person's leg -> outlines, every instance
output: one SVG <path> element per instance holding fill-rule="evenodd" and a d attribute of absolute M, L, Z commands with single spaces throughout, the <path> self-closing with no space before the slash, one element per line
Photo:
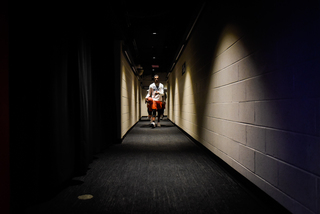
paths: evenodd
<path fill-rule="evenodd" d="M 160 127 L 161 127 L 160 121 L 161 111 L 163 110 L 159 109 L 158 112 L 158 119 L 157 126 Z"/>
<path fill-rule="evenodd" d="M 162 102 L 162 110 L 161 119 L 163 119 L 164 115 L 165 108 L 165 104 L 166 103 Z"/>
<path fill-rule="evenodd" d="M 151 125 L 152 119 L 152 102 L 148 101 L 147 109 L 148 113 L 148 117 Z"/>
<path fill-rule="evenodd" d="M 160 128 L 161 126 L 160 121 L 160 117 L 162 113 L 162 102 L 161 101 L 157 101 L 158 116 L 158 122 L 157 124 Z"/>
<path fill-rule="evenodd" d="M 148 117 L 151 125 L 152 119 L 152 109 L 148 109 Z"/>
<path fill-rule="evenodd" d="M 157 110 L 156 109 L 152 109 L 152 120 L 151 124 L 154 129 L 156 126 L 155 122 L 156 112 Z"/>
<path fill-rule="evenodd" d="M 156 112 L 157 108 L 157 104 L 156 101 L 153 101 L 151 105 L 152 113 L 152 122 L 155 122 Z"/>
<path fill-rule="evenodd" d="M 158 122 L 160 122 L 161 117 L 163 114 L 163 109 L 159 109 L 161 110 L 158 110 Z"/>

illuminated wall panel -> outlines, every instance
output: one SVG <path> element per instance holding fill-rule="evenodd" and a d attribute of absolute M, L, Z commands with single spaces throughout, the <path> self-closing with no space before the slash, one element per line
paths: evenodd
<path fill-rule="evenodd" d="M 168 118 L 245 177 L 264 191 L 293 213 L 320 213 L 320 115 L 320 91 L 319 28 L 319 6 L 310 4 L 301 8 L 301 4 L 294 5 L 294 3 L 279 4 L 275 3 L 272 7 L 251 9 L 247 11 L 238 11 L 237 6 L 231 10 L 224 9 L 208 4 L 191 37 L 168 79 Z M 186 73 L 182 74 L 182 66 L 185 62 L 187 66 Z M 221 11 L 230 11 L 230 19 Z M 250 18 L 246 18 L 244 14 L 251 14 Z M 256 17 L 252 15 L 253 10 Z"/>
<path fill-rule="evenodd" d="M 140 119 L 140 84 L 137 78 L 131 69 L 131 68 L 124 55 L 121 51 L 121 67 L 120 65 L 121 78 L 120 76 L 121 82 L 120 84 L 121 86 L 121 139 L 125 135 L 130 128 Z"/>

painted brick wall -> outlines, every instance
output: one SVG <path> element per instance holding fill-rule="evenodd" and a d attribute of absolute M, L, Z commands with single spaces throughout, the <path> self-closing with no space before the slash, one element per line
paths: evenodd
<path fill-rule="evenodd" d="M 182 54 L 168 80 L 168 117 L 177 125 L 256 185 L 293 213 L 320 213 L 320 86 L 320 39 L 319 5 L 315 0 L 302 4 L 296 4 L 292 1 L 286 3 L 280 2 L 248 8 L 226 5 L 217 6 L 208 4 Z M 182 75 L 182 63 L 187 65 L 186 73 Z"/>
<path fill-rule="evenodd" d="M 130 128 L 140 119 L 140 90 L 141 90 L 139 81 L 131 69 L 129 64 L 122 51 L 121 52 L 121 63 L 120 67 L 121 77 L 121 129 L 121 139 L 125 135 Z"/>

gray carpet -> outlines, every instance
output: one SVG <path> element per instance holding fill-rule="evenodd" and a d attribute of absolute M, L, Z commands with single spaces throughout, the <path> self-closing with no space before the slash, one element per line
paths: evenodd
<path fill-rule="evenodd" d="M 274 204 L 264 201 L 242 185 L 212 158 L 210 154 L 192 141 L 181 131 L 169 121 L 162 121 L 162 127 L 153 129 L 148 126 L 149 121 L 139 121 L 125 137 L 122 144 L 114 145 L 104 152 L 97 155 L 86 175 L 74 178 L 70 185 L 49 200 L 27 209 L 27 213 L 40 213 L 51 214 L 73 213 L 77 214 L 110 213 L 222 213 L 284 213 L 283 209 Z M 86 200 L 79 200 L 78 195 L 91 194 L 94 198 Z"/>

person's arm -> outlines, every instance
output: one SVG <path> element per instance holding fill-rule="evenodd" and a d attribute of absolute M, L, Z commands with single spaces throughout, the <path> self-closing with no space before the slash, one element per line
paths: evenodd
<path fill-rule="evenodd" d="M 159 88 L 159 92 L 160 96 L 164 96 L 164 88 L 163 84 L 160 83 Z"/>
<path fill-rule="evenodd" d="M 152 97 L 152 88 L 150 87 L 145 98 L 145 100 L 146 102 L 148 98 L 151 97 Z"/>
<path fill-rule="evenodd" d="M 146 97 L 145 96 L 146 100 L 150 95 L 149 91 L 148 90 Z"/>

